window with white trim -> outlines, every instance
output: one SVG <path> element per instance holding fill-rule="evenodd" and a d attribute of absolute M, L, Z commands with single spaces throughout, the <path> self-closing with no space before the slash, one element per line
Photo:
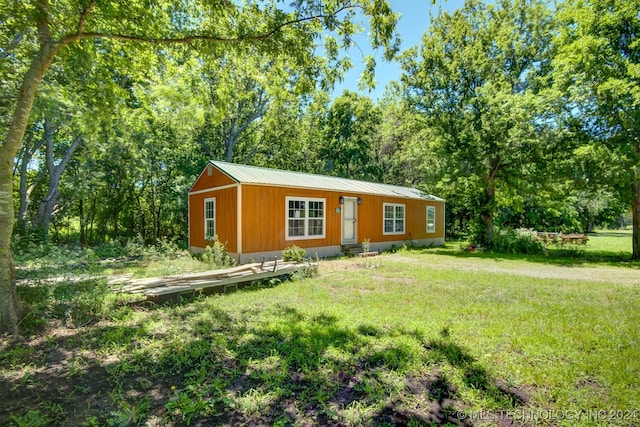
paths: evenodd
<path fill-rule="evenodd" d="M 383 230 L 383 234 L 387 235 L 390 234 L 405 234 L 405 204 L 398 204 L 384 203 L 383 206 L 384 221 Z"/>
<path fill-rule="evenodd" d="M 436 231 L 436 210 L 435 206 L 427 206 L 426 211 L 426 232 L 429 233 L 435 233 Z"/>
<path fill-rule="evenodd" d="M 205 239 L 210 240 L 214 239 L 216 235 L 216 198 L 208 198 L 204 200 L 204 229 Z"/>
<path fill-rule="evenodd" d="M 308 198 L 286 197 L 286 239 L 289 240 L 315 238 L 325 238 L 325 209 L 326 199 Z"/>

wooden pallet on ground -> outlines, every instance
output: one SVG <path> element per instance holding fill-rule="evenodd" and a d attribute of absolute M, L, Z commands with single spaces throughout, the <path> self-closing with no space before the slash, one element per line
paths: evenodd
<path fill-rule="evenodd" d="M 150 300 L 158 302 L 170 300 L 177 300 L 181 296 L 198 292 L 207 293 L 223 293 L 231 291 L 250 283 L 280 276 L 287 276 L 298 271 L 317 271 L 317 264 L 311 263 L 288 262 L 275 260 L 267 262 L 248 264 L 230 268 L 206 271 L 202 272 L 162 277 L 129 280 L 121 286 L 120 291 L 135 294 L 141 294 Z"/>

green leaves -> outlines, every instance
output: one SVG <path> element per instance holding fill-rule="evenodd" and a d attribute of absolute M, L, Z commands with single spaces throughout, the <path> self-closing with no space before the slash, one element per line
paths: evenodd
<path fill-rule="evenodd" d="M 374 139 L 377 133 L 380 119 L 380 110 L 374 106 L 370 99 L 346 90 L 340 97 L 336 98 L 328 111 L 324 131 L 324 143 L 320 153 L 325 163 L 326 171 L 331 174 L 350 178 L 371 179 L 372 168 L 371 159 Z"/>
<path fill-rule="evenodd" d="M 549 55 L 550 13 L 543 3 L 536 1 L 514 2 L 503 0 L 491 6 L 472 0 L 466 2 L 463 8 L 452 13 L 442 13 L 434 19 L 417 50 L 407 52 L 403 58 L 405 96 L 417 111 L 422 112 L 425 121 L 435 134 L 433 147 L 446 165 L 442 170 L 447 183 L 442 194 L 466 194 L 470 184 L 483 196 L 469 199 L 465 209 L 472 209 L 477 219 L 481 220 L 487 233 L 486 240 L 491 241 L 493 217 L 496 207 L 496 191 L 504 191 L 528 174 L 528 166 L 535 162 L 542 143 L 538 137 L 538 129 L 545 123 L 539 118 L 544 109 L 537 101 L 536 97 Z"/>
<path fill-rule="evenodd" d="M 639 77 L 640 47 L 638 40 L 640 33 L 640 0 L 623 1 L 613 0 L 567 0 L 558 11 L 559 31 L 555 41 L 559 48 L 553 62 L 556 89 L 566 91 L 571 102 L 564 112 L 566 119 L 578 122 L 591 138 L 607 147 L 619 162 L 614 166 L 620 166 L 627 172 L 618 176 L 623 179 L 611 183 L 627 201 L 632 202 L 634 221 L 634 257 L 640 257 L 640 161 L 640 81 Z"/>

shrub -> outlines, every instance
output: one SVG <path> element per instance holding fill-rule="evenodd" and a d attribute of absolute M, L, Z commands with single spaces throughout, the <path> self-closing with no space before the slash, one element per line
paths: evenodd
<path fill-rule="evenodd" d="M 488 248 L 492 246 L 492 242 L 488 241 L 487 237 L 487 228 L 486 224 L 482 221 L 478 220 L 472 220 L 468 226 L 467 234 L 469 238 L 469 244 L 471 248 Z"/>
<path fill-rule="evenodd" d="M 294 245 L 294 246 L 286 248 L 282 251 L 284 261 L 289 261 L 304 262 L 307 257 L 306 251 L 303 249 Z"/>
<path fill-rule="evenodd" d="M 100 244 L 92 248 L 94 256 L 98 259 L 103 259 L 118 258 L 127 256 L 128 254 L 127 246 L 123 246 L 119 240 L 113 240 L 115 241 L 105 242 Z"/>
<path fill-rule="evenodd" d="M 175 259 L 184 255 L 185 255 L 186 251 L 180 248 L 178 244 L 173 240 L 164 237 L 157 240 L 155 244 L 146 246 L 142 245 L 140 254 L 146 258 L 155 259 Z M 135 244 L 132 247 L 133 250 L 137 249 Z M 224 252 L 224 245 L 222 245 L 222 249 Z M 130 253 L 129 255 L 139 255 Z M 215 245 L 215 239 L 212 244 Z"/>
<path fill-rule="evenodd" d="M 227 254 L 225 244 L 220 242 L 217 238 L 217 236 L 214 236 L 214 239 L 210 241 L 212 243 L 207 245 L 201 259 L 206 263 L 213 267 L 220 267 L 235 266 L 235 260 Z"/>
<path fill-rule="evenodd" d="M 163 257 L 174 258 L 181 255 L 183 251 L 184 252 L 176 242 L 175 240 L 171 240 L 163 237 L 157 242 L 156 247 L 157 252 L 163 256 Z"/>
<path fill-rule="evenodd" d="M 496 228 L 494 231 L 493 241 L 491 247 L 496 252 L 519 254 L 540 254 L 544 253 L 544 247 L 542 242 L 535 239 L 535 235 L 532 231 L 520 229 L 516 230 L 508 228 Z"/>
<path fill-rule="evenodd" d="M 142 237 L 139 235 L 134 238 L 128 239 L 125 246 L 127 255 L 130 256 L 143 256 L 146 249 L 144 241 Z"/>

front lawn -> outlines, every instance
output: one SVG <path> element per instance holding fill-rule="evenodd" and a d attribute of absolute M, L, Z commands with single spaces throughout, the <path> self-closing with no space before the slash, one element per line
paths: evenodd
<path fill-rule="evenodd" d="M 30 288 L 33 315 L 44 321 L 25 320 L 33 329 L 28 337 L 14 344 L 4 340 L 0 360 L 3 399 L 0 403 L 0 424 L 29 425 L 193 425 L 433 425 L 506 425 L 525 417 L 530 425 L 601 425 L 606 414 L 613 425 L 632 425 L 640 422 L 640 311 L 640 272 L 636 263 L 554 265 L 540 259 L 464 254 L 452 245 L 444 249 L 411 250 L 365 259 L 345 259 L 320 262 L 320 276 L 218 296 L 200 298 L 177 305 L 156 306 L 111 293 L 104 279 L 87 284 L 61 285 L 46 291 Z"/>

